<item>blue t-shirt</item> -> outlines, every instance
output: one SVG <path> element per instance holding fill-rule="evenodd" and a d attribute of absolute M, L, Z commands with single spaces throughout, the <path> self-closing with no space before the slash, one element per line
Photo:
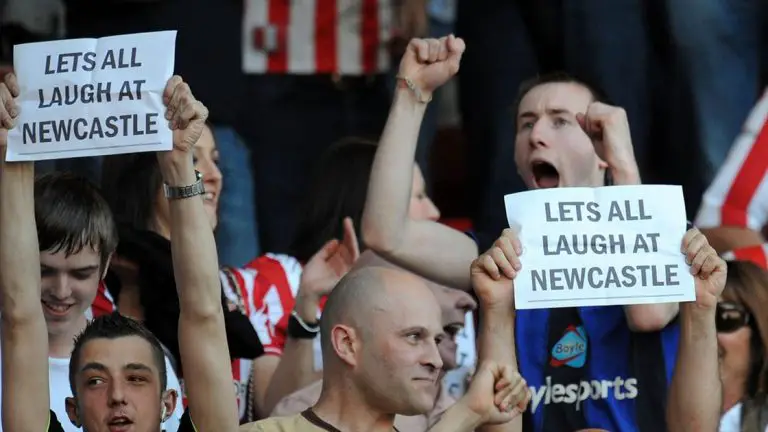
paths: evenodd
<path fill-rule="evenodd" d="M 520 372 L 531 388 L 532 398 L 524 418 L 523 430 L 541 432 L 574 431 L 585 428 L 599 428 L 614 432 L 666 432 L 665 411 L 668 390 L 675 364 L 679 337 L 679 325 L 676 319 L 660 332 L 640 333 L 630 332 L 624 310 L 621 306 L 525 310 L 516 312 L 516 348 Z M 481 252 L 489 249 L 496 237 L 480 234 L 474 236 Z"/>

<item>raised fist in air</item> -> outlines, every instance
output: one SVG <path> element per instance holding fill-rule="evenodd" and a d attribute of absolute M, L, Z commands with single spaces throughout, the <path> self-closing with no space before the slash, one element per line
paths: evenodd
<path fill-rule="evenodd" d="M 465 45 L 462 39 L 452 35 L 438 39 L 412 39 L 407 47 L 400 64 L 399 77 L 410 79 L 425 98 L 430 98 L 433 91 L 445 83 L 457 73 L 459 69 L 461 57 L 465 49 Z"/>
<path fill-rule="evenodd" d="M 165 118 L 173 132 L 173 145 L 175 151 L 191 152 L 201 135 L 208 116 L 208 109 L 194 97 L 188 84 L 180 76 L 174 75 L 168 82 L 163 94 L 163 101 L 166 106 Z"/>

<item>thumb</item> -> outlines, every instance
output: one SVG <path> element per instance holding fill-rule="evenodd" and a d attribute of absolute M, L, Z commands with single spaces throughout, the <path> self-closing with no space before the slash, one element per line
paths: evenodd
<path fill-rule="evenodd" d="M 465 43 L 461 38 L 457 38 L 452 34 L 448 36 L 447 44 L 448 52 L 449 50 L 448 64 L 451 74 L 455 74 L 459 71 L 461 59 L 463 54 L 465 50 Z"/>

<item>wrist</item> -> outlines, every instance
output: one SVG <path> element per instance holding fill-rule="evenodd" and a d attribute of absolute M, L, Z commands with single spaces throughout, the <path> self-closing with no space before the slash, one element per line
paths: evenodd
<path fill-rule="evenodd" d="M 630 185 L 641 184 L 641 179 L 636 162 L 633 161 L 629 162 L 624 162 L 611 165 L 611 175 L 615 184 L 620 185 Z"/>
<path fill-rule="evenodd" d="M 164 182 L 170 186 L 176 187 L 192 185 L 197 181 L 192 154 L 190 153 L 179 153 L 172 150 L 169 154 L 159 159 L 159 164 Z"/>
<path fill-rule="evenodd" d="M 474 430 L 483 425 L 483 416 L 471 408 L 471 405 L 467 399 L 469 395 L 465 395 L 455 403 L 457 418 L 460 418 L 458 430 Z"/>
<path fill-rule="evenodd" d="M 308 323 L 317 323 L 317 313 L 319 309 L 319 305 L 320 301 L 319 297 L 312 293 L 303 293 L 300 291 L 296 298 L 294 309 L 299 317 L 304 321 Z"/>
<path fill-rule="evenodd" d="M 680 323 L 682 331 L 686 334 L 692 335 L 694 337 L 701 337 L 711 333 L 716 333 L 715 321 L 716 319 L 716 312 L 715 308 L 708 308 L 702 307 L 693 302 L 680 304 Z"/>
<path fill-rule="evenodd" d="M 408 79 L 407 75 L 402 74 L 398 74 L 396 80 L 397 80 L 396 85 L 395 100 L 399 101 L 403 99 L 424 110 L 432 98 L 433 92 L 434 91 L 425 89 L 424 87 L 417 83 Z"/>

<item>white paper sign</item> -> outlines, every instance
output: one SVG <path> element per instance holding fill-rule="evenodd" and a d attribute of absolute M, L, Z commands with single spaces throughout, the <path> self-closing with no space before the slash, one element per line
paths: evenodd
<path fill-rule="evenodd" d="M 682 240 L 686 230 L 686 217 L 682 189 L 678 186 L 643 185 L 639 186 L 617 186 L 594 188 L 563 188 L 534 190 L 505 196 L 505 202 L 509 226 L 517 230 L 523 249 L 520 259 L 522 268 L 515 280 L 515 301 L 517 309 L 523 309 L 663 303 L 695 300 L 694 281 L 681 250 Z"/>
<path fill-rule="evenodd" d="M 162 97 L 167 82 L 173 74 L 176 31 L 164 31 L 91 39 L 75 39 L 17 45 L 14 49 L 14 66 L 20 88 L 20 94 L 16 101 L 21 110 L 15 127 L 9 131 L 6 161 L 28 161 L 166 150 L 172 149 L 172 132 L 167 124 Z"/>

